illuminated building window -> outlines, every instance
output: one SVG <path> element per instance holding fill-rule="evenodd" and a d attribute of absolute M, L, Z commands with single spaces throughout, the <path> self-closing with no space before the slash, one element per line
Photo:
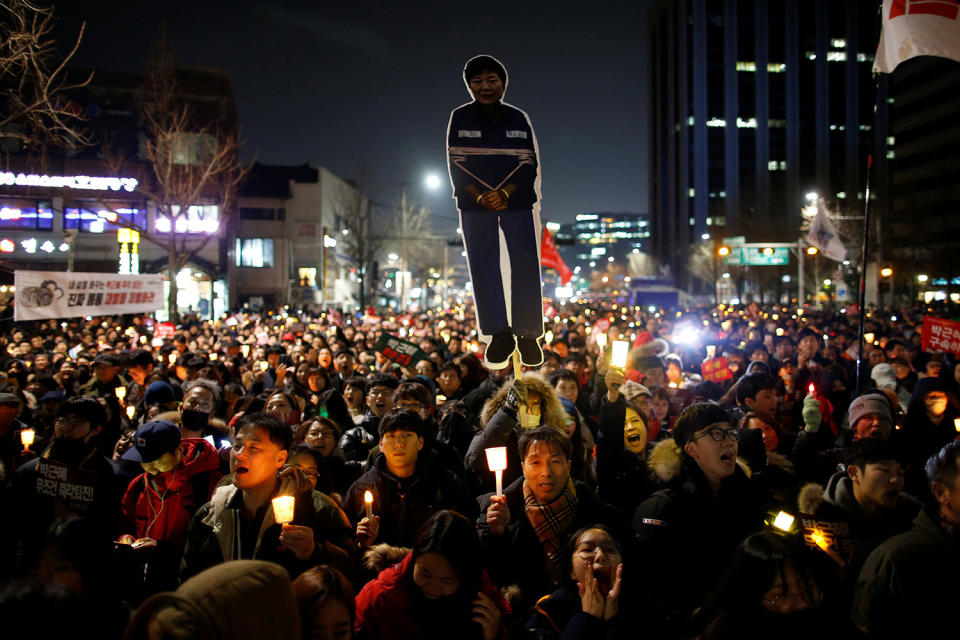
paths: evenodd
<path fill-rule="evenodd" d="M 751 118 L 745 119 L 738 117 L 737 120 L 737 128 L 751 128 L 755 129 L 757 127 L 757 123 L 756 118 Z"/>
<path fill-rule="evenodd" d="M 846 47 L 846 43 L 845 39 L 835 38 L 830 41 L 832 47 L 836 49 L 843 49 Z"/>
<path fill-rule="evenodd" d="M 274 254 L 273 239 L 246 238 L 246 239 L 236 238 L 236 265 L 244 267 L 274 267 Z"/>
<path fill-rule="evenodd" d="M 846 61 L 847 57 L 845 52 L 841 51 L 831 51 L 827 53 L 827 58 L 828 62 Z"/>
<path fill-rule="evenodd" d="M 725 127 L 727 122 L 723 119 L 714 117 L 706 122 L 706 127 Z"/>
<path fill-rule="evenodd" d="M 771 73 L 783 73 L 787 66 L 783 63 L 767 63 L 767 71 Z"/>
<path fill-rule="evenodd" d="M 688 192 L 688 196 L 691 198 L 695 197 L 695 189 L 693 188 L 689 188 Z"/>
<path fill-rule="evenodd" d="M 755 62 L 749 61 L 750 62 L 738 61 L 736 64 L 737 71 L 756 72 L 756 66 Z"/>

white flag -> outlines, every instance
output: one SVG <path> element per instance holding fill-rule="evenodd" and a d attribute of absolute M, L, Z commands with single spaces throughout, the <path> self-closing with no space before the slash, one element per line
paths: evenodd
<path fill-rule="evenodd" d="M 822 207 L 818 206 L 816 215 L 813 220 L 806 239 L 810 245 L 814 246 L 827 258 L 840 262 L 846 259 L 846 249 L 835 229 L 831 220 L 826 216 Z"/>
<path fill-rule="evenodd" d="M 873 68 L 874 72 L 891 73 L 899 63 L 916 56 L 925 55 L 943 57 L 960 61 L 960 0 L 884 0 L 882 7 L 882 29 Z"/>

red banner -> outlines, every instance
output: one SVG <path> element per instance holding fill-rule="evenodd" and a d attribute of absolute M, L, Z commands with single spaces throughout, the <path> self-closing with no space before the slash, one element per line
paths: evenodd
<path fill-rule="evenodd" d="M 553 239 L 548 230 L 544 227 L 542 236 L 541 249 L 541 262 L 542 266 L 554 269 L 560 276 L 562 284 L 566 285 L 570 280 L 572 276 L 572 272 L 560 256 Z"/>
<path fill-rule="evenodd" d="M 960 355 L 960 322 L 929 316 L 924 316 L 921 335 L 922 339 L 921 347 L 923 351 L 934 353 L 939 352 L 949 352 Z"/>
<path fill-rule="evenodd" d="M 729 379 L 733 377 L 732 373 L 729 368 L 726 358 L 722 357 L 718 357 L 710 359 L 704 360 L 701 366 L 702 374 L 705 381 L 721 382 Z"/>

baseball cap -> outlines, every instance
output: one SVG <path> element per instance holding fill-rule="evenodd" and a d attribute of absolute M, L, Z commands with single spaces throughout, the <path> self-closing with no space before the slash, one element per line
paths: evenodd
<path fill-rule="evenodd" d="M 181 442 L 181 430 L 175 423 L 163 420 L 154 420 L 143 425 L 138 429 L 134 438 L 134 446 L 122 455 L 122 459 L 137 462 L 151 462 L 159 458 L 166 453 L 174 451 Z"/>

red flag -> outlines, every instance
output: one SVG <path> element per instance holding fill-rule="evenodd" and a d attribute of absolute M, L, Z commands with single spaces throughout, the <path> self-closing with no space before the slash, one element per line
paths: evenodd
<path fill-rule="evenodd" d="M 884 0 L 882 11 L 882 29 L 874 64 L 874 71 L 891 73 L 900 62 L 921 55 L 938 56 L 960 61 L 960 3 L 956 0 Z"/>
<path fill-rule="evenodd" d="M 554 269 L 560 276 L 562 284 L 566 285 L 570 280 L 573 274 L 569 268 L 560 256 L 553 239 L 548 230 L 544 227 L 543 231 L 541 247 L 541 262 L 542 266 Z"/>

